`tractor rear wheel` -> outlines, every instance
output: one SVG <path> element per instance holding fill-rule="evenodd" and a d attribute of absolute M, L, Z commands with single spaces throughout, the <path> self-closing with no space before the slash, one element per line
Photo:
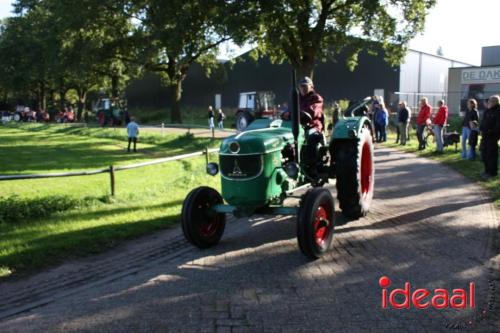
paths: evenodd
<path fill-rule="evenodd" d="M 358 141 L 352 140 L 336 141 L 333 148 L 336 178 L 337 197 L 339 201 L 339 205 L 343 215 L 350 219 L 357 219 L 366 215 L 369 210 L 373 196 L 374 186 L 374 150 L 372 138 L 369 128 L 364 127 L 361 131 Z"/>
<path fill-rule="evenodd" d="M 334 200 L 331 194 L 327 189 L 321 188 L 313 188 L 306 193 L 303 198 L 300 207 L 297 219 L 297 237 L 299 246 L 304 255 L 312 259 L 316 259 L 324 255 L 330 249 L 333 236 L 334 222 Z"/>
<path fill-rule="evenodd" d="M 243 111 L 238 111 L 236 114 L 236 129 L 241 132 L 245 130 L 249 124 L 253 121 L 253 117 L 247 112 Z"/>
<path fill-rule="evenodd" d="M 216 190 L 209 187 L 200 187 L 191 191 L 187 196 L 183 204 L 181 216 L 181 221 L 183 233 L 186 239 L 194 245 L 200 248 L 207 248 L 216 245 L 220 240 L 223 234 L 225 227 L 225 214 L 210 211 L 210 208 L 218 204 L 222 204 L 223 200 L 221 196 Z"/>

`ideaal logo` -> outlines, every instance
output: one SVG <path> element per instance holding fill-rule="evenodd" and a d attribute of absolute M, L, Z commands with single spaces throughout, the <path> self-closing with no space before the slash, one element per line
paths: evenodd
<path fill-rule="evenodd" d="M 444 309 L 450 307 L 454 309 L 466 309 L 467 307 L 473 309 L 475 306 L 475 283 L 470 281 L 468 291 L 461 289 L 453 289 L 451 293 L 448 290 L 439 288 L 432 292 L 426 289 L 420 288 L 412 290 L 410 282 L 406 282 L 403 288 L 395 288 L 389 292 L 387 288 L 391 285 L 391 281 L 388 277 L 384 276 L 379 279 L 379 284 L 382 288 L 382 308 L 387 310 L 388 304 L 395 309 L 409 309 L 411 305 L 418 309 L 425 309 L 431 306 L 437 309 Z"/>

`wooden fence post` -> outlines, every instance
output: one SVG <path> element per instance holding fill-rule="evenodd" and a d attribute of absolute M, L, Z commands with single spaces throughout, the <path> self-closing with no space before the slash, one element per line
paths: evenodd
<path fill-rule="evenodd" d="M 161 136 L 164 136 L 164 123 L 162 123 L 161 126 Z"/>
<path fill-rule="evenodd" d="M 114 167 L 112 164 L 109 168 L 110 177 L 111 191 L 111 196 L 115 196 L 115 172 Z"/>

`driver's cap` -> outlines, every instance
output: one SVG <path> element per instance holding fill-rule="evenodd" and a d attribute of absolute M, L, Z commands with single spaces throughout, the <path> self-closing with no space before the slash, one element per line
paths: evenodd
<path fill-rule="evenodd" d="M 302 86 L 303 85 L 309 85 L 313 86 L 313 82 L 312 79 L 306 76 L 298 83 Z"/>

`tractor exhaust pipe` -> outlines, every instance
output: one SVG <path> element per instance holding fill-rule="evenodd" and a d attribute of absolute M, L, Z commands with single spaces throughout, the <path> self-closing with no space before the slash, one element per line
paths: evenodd
<path fill-rule="evenodd" d="M 296 72 L 294 69 L 292 72 L 292 80 L 291 103 L 291 109 L 292 131 L 294 138 L 294 152 L 295 162 L 299 164 L 299 149 L 298 144 L 299 128 L 300 124 L 299 121 L 300 117 L 299 112 L 299 98 L 297 86 Z"/>

